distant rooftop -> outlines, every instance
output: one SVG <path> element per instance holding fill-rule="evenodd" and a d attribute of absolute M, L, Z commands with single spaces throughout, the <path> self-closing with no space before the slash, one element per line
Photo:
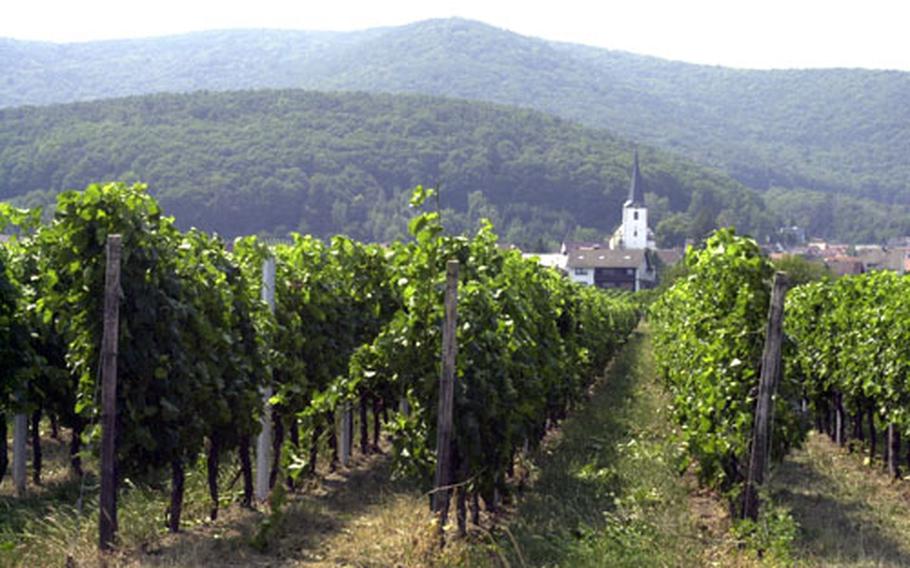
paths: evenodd
<path fill-rule="evenodd" d="M 575 251 L 568 254 L 567 262 L 567 266 L 571 268 L 638 268 L 645 260 L 645 250 L 602 250 Z"/>

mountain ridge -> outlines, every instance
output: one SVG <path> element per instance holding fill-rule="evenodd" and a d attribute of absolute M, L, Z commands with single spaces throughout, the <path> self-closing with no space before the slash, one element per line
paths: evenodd
<path fill-rule="evenodd" d="M 622 137 L 676 152 L 696 161 L 725 170 L 742 183 L 761 191 L 819 192 L 875 200 L 889 207 L 910 205 L 910 100 L 910 72 L 838 69 L 789 70 L 745 70 L 672 61 L 645 55 L 528 37 L 467 19 L 436 19 L 400 26 L 354 32 L 217 31 L 175 36 L 162 43 L 154 39 L 114 40 L 141 47 L 125 52 L 83 43 L 71 60 L 38 54 L 26 70 L 27 58 L 12 59 L 0 42 L 1 105 L 46 101 L 48 97 L 107 98 L 152 90 L 177 91 L 283 88 L 423 94 L 499 103 L 544 111 L 594 128 L 605 128 Z"/>

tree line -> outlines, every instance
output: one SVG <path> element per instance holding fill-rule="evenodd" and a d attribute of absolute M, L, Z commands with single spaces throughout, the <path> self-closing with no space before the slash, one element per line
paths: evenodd
<path fill-rule="evenodd" d="M 538 113 L 475 103 L 411 96 L 315 93 L 300 91 L 262 91 L 258 92 L 158 95 L 43 108 L 0 110 L 0 197 L 28 206 L 51 203 L 56 192 L 84 186 L 95 178 L 148 182 L 163 205 L 176 214 L 179 227 L 194 226 L 231 237 L 244 234 L 283 235 L 293 230 L 326 238 L 340 232 L 361 240 L 387 242 L 406 236 L 408 190 L 420 180 L 435 180 L 447 228 L 455 234 L 475 229 L 480 218 L 491 218 L 505 241 L 531 247 L 542 241 L 550 248 L 575 235 L 604 238 L 619 224 L 630 177 L 632 145 L 603 132 L 587 129 Z M 758 195 L 722 174 L 658 151 L 642 148 L 642 166 L 652 223 L 663 245 L 681 244 L 686 238 L 701 238 L 720 223 L 731 223 L 759 237 L 773 233 L 774 222 Z"/>

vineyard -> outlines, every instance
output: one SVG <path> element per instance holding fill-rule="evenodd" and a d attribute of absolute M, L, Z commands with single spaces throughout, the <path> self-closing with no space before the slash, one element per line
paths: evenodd
<path fill-rule="evenodd" d="M 910 431 L 910 358 L 908 354 L 910 335 L 910 286 L 906 278 L 891 272 L 873 272 L 829 282 L 810 283 L 795 289 L 788 300 L 787 331 L 798 347 L 788 364 L 788 371 L 799 380 L 817 430 L 828 433 L 839 446 L 846 445 L 849 438 L 868 443 L 869 458 L 875 458 L 880 434 L 885 434 L 882 452 L 890 474 L 894 478 L 900 477 L 901 441 Z"/>
<path fill-rule="evenodd" d="M 723 491 L 735 504 L 746 476 L 759 383 L 773 268 L 753 240 L 737 236 L 730 229 L 722 229 L 709 238 L 702 250 L 688 254 L 685 262 L 690 274 L 676 283 L 652 306 L 652 317 L 655 324 L 655 351 L 660 369 L 673 396 L 672 414 L 681 427 L 683 442 L 698 467 L 699 477 L 705 484 Z M 779 385 L 773 411 L 774 419 L 771 454 L 778 459 L 791 447 L 799 443 L 805 432 L 795 402 L 802 395 L 799 383 L 788 373 Z"/>
<path fill-rule="evenodd" d="M 40 213 L 2 206 L 1 230 L 12 237 L 0 247 L 0 479 L 8 473 L 23 504 L 42 481 L 42 429 L 69 430 L 66 467 L 78 483 L 77 531 L 83 518 L 101 527 L 100 546 L 117 547 L 93 501 L 101 472 L 101 510 L 105 512 L 103 439 L 112 434 L 112 476 L 120 490 L 113 495 L 160 495 L 167 513 L 155 519 L 172 534 L 198 524 L 201 509 L 211 524 L 237 507 L 262 510 L 247 548 L 265 551 L 290 495 L 306 495 L 312 481 L 334 471 L 357 472 L 365 463 L 389 474 L 365 474 L 374 493 L 404 483 L 419 495 L 423 526 L 430 526 L 437 552 L 446 542 L 470 543 L 459 565 L 740 563 L 744 549 L 761 559 L 792 564 L 792 543 L 812 527 L 818 498 L 812 483 L 837 488 L 841 469 L 851 497 L 871 491 L 886 517 L 850 504 L 828 503 L 832 516 L 862 509 L 862 522 L 902 524 L 903 509 L 881 507 L 907 493 L 901 484 L 871 486 L 869 468 L 880 460 L 890 482 L 901 477 L 901 456 L 910 437 L 910 292 L 904 276 L 883 272 L 790 284 L 753 241 L 729 229 L 715 231 L 699 249 L 689 249 L 679 276 L 647 307 L 647 323 L 635 330 L 649 296 L 614 294 L 575 283 L 499 245 L 491 226 L 484 223 L 473 237 L 446 235 L 439 211 L 426 210 L 435 192 L 418 186 L 411 199 L 410 241 L 367 245 L 339 235 L 329 242 L 297 234 L 280 243 L 247 236 L 229 243 L 195 230 L 180 232 L 142 185 L 94 185 L 60 195 L 49 222 Z M 873 533 L 882 565 L 900 565 L 910 558 L 901 534 Z M 714 536 L 688 521 L 696 496 L 721 510 L 708 516 L 726 519 Z M 116 413 L 104 423 L 108 362 L 116 358 Z M 809 566 L 857 558 L 852 551 L 818 554 Z M 115 349 L 107 347 L 111 302 L 118 308 Z M 5 534 L 0 551 L 15 554 L 23 545 Z M 31 481 L 26 480 L 24 455 L 31 450 Z M 846 521 L 841 531 L 850 535 L 860 521 Z M 391 508 L 400 517 L 410 514 L 398 501 Z M 111 265 L 119 267 L 111 301 Z M 508 542 L 513 552 L 503 553 L 496 542 Z M 15 448 L 7 448 L 11 421 Z"/>
<path fill-rule="evenodd" d="M 268 470 L 268 487 L 291 490 L 324 459 L 336 467 L 349 456 L 356 413 L 362 453 L 377 451 L 383 428 L 392 444 L 394 470 L 427 491 L 433 487 L 438 454 L 439 395 L 447 268 L 457 262 L 457 306 L 451 436 L 444 449 L 451 457 L 441 490 L 446 497 L 455 487 L 458 527 L 463 534 L 468 504 L 476 524 L 481 502 L 492 511 L 511 489 L 507 481 L 519 452 L 533 450 L 552 426 L 563 420 L 639 321 L 638 307 L 630 299 L 579 286 L 513 251 L 500 248 L 489 224 L 471 238 L 445 235 L 438 212 L 416 213 L 409 225 L 412 240 L 380 247 L 337 236 L 328 243 L 300 234 L 278 245 L 247 236 L 227 245 L 217 237 L 193 230 L 180 232 L 143 187 L 111 184 L 60 194 L 51 222 L 43 223 L 37 213 L 3 207 L 2 230 L 15 236 L 2 247 L 2 343 L 4 362 L 0 386 L 0 424 L 6 429 L 8 415 L 27 416 L 33 425 L 33 482 L 42 478 L 38 426 L 44 415 L 57 427 L 71 428 L 70 469 L 81 477 L 86 458 L 98 453 L 102 413 L 100 398 L 106 250 L 109 235 L 121 236 L 117 364 L 115 478 L 132 486 L 160 487 L 169 473 L 171 498 L 167 520 L 170 531 L 179 531 L 186 471 L 202 459 L 207 466 L 212 520 L 219 513 L 219 467 L 227 461 L 240 464 L 244 505 L 255 506 L 253 459 L 253 440 L 264 428 L 273 432 Z M 433 197 L 433 191 L 418 187 L 411 202 L 416 210 Z M 273 283 L 266 276 L 274 266 Z"/>
<path fill-rule="evenodd" d="M 702 483 L 725 496 L 733 519 L 744 519 L 738 530 L 747 537 L 769 530 L 768 525 L 757 525 L 757 491 L 767 502 L 771 516 L 777 513 L 767 491 L 758 487 L 769 468 L 767 461 L 756 466 L 756 456 L 768 455 L 778 464 L 795 449 L 805 444 L 811 428 L 829 436 L 836 445 L 868 453 L 865 464 L 873 464 L 882 431 L 886 433 L 882 461 L 892 478 L 900 479 L 901 437 L 908 435 L 908 345 L 910 316 L 907 278 L 887 271 L 808 282 L 792 287 L 783 301 L 788 285 L 785 273 L 778 273 L 753 240 L 736 235 L 731 229 L 721 229 L 708 239 L 703 249 L 686 254 L 686 274 L 651 306 L 657 364 L 672 398 L 671 413 L 680 430 L 681 441 Z M 774 334 L 780 343 L 776 358 L 766 358 Z M 761 398 L 767 387 L 769 407 L 763 415 Z M 776 322 L 774 292 L 779 296 Z"/>

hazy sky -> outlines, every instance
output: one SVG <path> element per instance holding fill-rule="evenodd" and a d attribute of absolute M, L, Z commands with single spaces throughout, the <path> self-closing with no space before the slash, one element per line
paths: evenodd
<path fill-rule="evenodd" d="M 347 30 L 402 24 L 429 18 L 458 16 L 482 21 L 526 35 L 617 49 L 693 62 L 757 68 L 806 67 L 860 67 L 910 70 L 910 4 L 901 0 L 565 0 L 537 3 L 532 0 L 501 2 L 492 0 L 426 1 L 394 0 L 359 2 L 344 0 L 245 0 L 162 0 L 140 2 L 125 0 L 5 0 L 0 15 L 0 36 L 61 42 L 173 34 L 206 29 L 243 28 L 280 28 L 318 30 Z"/>

